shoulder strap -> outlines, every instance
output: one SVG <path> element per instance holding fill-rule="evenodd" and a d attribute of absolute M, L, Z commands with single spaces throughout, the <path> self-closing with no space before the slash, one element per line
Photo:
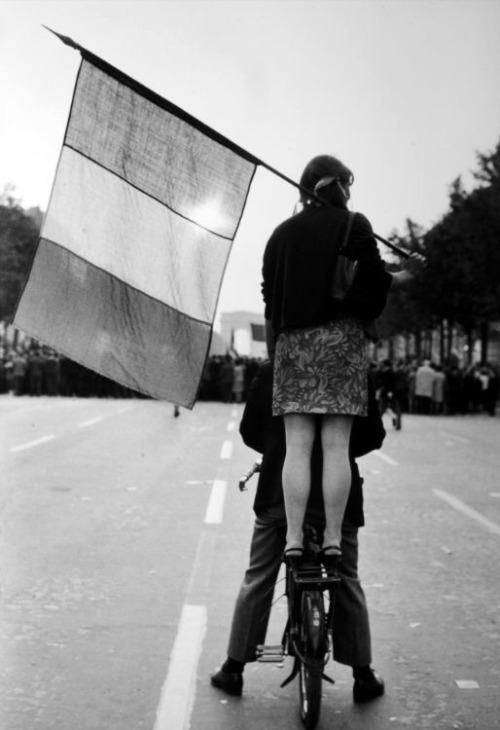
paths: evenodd
<path fill-rule="evenodd" d="M 356 214 L 352 211 L 348 211 L 348 218 L 346 231 L 342 242 L 338 250 L 339 254 L 347 245 L 351 230 L 354 219 Z"/>

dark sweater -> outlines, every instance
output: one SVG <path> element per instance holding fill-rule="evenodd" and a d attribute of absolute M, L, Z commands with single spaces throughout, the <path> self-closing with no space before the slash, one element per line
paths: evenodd
<path fill-rule="evenodd" d="M 354 219 L 348 243 L 342 254 L 359 262 L 353 286 L 341 306 L 328 295 L 338 249 L 342 243 L 347 226 L 348 212 L 345 207 L 313 206 L 286 220 L 276 228 L 268 242 L 264 254 L 262 291 L 265 304 L 265 317 L 272 322 L 275 335 L 284 330 L 320 325 L 330 321 L 340 314 L 355 315 L 366 321 L 376 319 L 383 311 L 392 277 L 385 269 L 385 265 L 380 256 L 370 223 L 362 214 L 357 213 Z"/>
<path fill-rule="evenodd" d="M 245 444 L 263 455 L 261 468 L 254 505 L 256 514 L 264 508 L 283 506 L 282 469 L 286 451 L 286 442 L 283 417 L 272 417 L 272 365 L 268 362 L 262 365 L 250 386 L 244 411 L 240 426 L 240 433 Z M 362 481 L 354 459 L 382 446 L 385 432 L 372 385 L 369 384 L 369 395 L 368 418 L 354 417 L 350 443 L 350 456 L 352 475 L 352 483 L 345 514 L 345 520 L 357 527 L 364 525 Z M 323 511 L 322 484 L 322 453 L 319 430 L 320 416 L 317 420 L 318 427 L 311 460 L 311 491 L 308 506 L 308 510 Z"/>

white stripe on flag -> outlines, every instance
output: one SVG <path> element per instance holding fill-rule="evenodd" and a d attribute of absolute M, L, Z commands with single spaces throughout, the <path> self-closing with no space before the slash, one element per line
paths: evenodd
<path fill-rule="evenodd" d="M 219 286 L 230 251 L 231 242 L 216 236 L 176 215 L 167 208 L 129 185 L 124 181 L 66 147 L 62 153 L 48 213 L 42 231 L 42 237 L 62 246 L 141 291 L 197 319 L 211 321 L 215 313 Z M 106 216 L 104 207 L 116 211 L 116 217 Z"/>

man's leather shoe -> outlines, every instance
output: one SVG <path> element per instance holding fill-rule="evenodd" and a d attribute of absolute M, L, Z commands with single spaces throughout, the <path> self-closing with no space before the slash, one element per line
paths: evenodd
<path fill-rule="evenodd" d="M 222 690 L 227 694 L 234 696 L 241 696 L 243 685 L 243 677 L 241 673 L 235 672 L 225 672 L 220 668 L 210 676 L 212 686 Z"/>
<path fill-rule="evenodd" d="M 385 687 L 383 679 L 372 670 L 372 676 L 368 678 L 355 679 L 353 687 L 353 700 L 357 703 L 367 702 L 384 694 Z"/>

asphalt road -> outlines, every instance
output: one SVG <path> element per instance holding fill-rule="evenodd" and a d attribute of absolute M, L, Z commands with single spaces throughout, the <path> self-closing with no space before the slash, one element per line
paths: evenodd
<path fill-rule="evenodd" d="M 208 675 L 224 658 L 233 604 L 246 565 L 252 524 L 253 487 L 240 494 L 236 483 L 256 455 L 242 444 L 237 431 L 242 407 L 204 402 L 175 419 L 169 404 L 143 400 L 32 399 L 0 397 L 1 468 L 0 505 L 0 730 L 186 730 L 281 730 L 300 727 L 296 683 L 279 689 L 289 666 L 247 665 L 243 698 L 229 698 L 209 686 Z M 326 687 L 319 729 L 346 728 L 351 730 L 426 729 L 492 730 L 500 727 L 500 480 L 500 419 L 485 417 L 405 417 L 402 432 L 389 431 L 383 450 L 359 461 L 365 481 L 366 526 L 361 532 L 360 571 L 369 603 L 375 668 L 386 678 L 387 695 L 365 707 L 352 705 L 352 681 L 348 669 L 332 662 L 327 669 L 337 683 Z M 279 644 L 286 609 L 282 599 L 275 604 L 268 639 Z"/>

